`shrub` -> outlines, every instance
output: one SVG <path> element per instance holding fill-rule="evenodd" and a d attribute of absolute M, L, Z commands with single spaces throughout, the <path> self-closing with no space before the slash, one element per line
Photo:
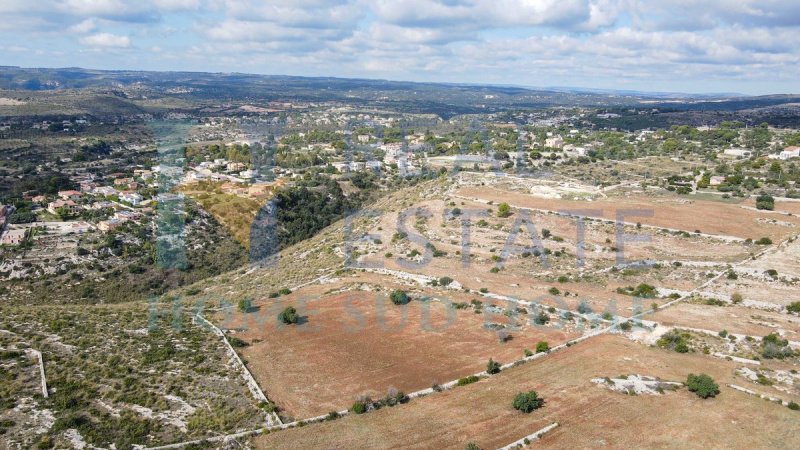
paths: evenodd
<path fill-rule="evenodd" d="M 789 409 L 797 411 L 798 410 L 800 410 L 800 404 L 797 403 L 793 401 L 790 401 L 787 406 Z"/>
<path fill-rule="evenodd" d="M 782 338 L 776 333 L 772 333 L 762 338 L 762 357 L 769 359 L 782 359 L 792 355 L 793 353 L 792 349 L 788 346 L 789 344 L 788 340 Z"/>
<path fill-rule="evenodd" d="M 796 313 L 800 313 L 800 301 L 796 302 L 794 302 L 788 305 L 786 308 L 788 312 Z"/>
<path fill-rule="evenodd" d="M 352 405 L 351 410 L 354 414 L 361 414 L 366 413 L 368 408 L 367 409 L 368 401 L 366 400 L 358 400 Z"/>
<path fill-rule="evenodd" d="M 774 210 L 774 198 L 771 196 L 766 194 L 762 194 L 757 197 L 756 201 L 756 205 L 757 209 L 766 210 Z"/>
<path fill-rule="evenodd" d="M 489 374 L 496 374 L 500 372 L 501 371 L 500 364 L 492 359 L 490 358 L 489 363 L 488 361 L 486 372 Z"/>
<path fill-rule="evenodd" d="M 529 357 L 533 355 L 533 352 L 528 349 L 524 349 L 524 355 L 525 357 Z"/>
<path fill-rule="evenodd" d="M 251 311 L 252 307 L 252 300 L 249 298 L 243 298 L 245 299 L 240 299 L 238 302 L 238 309 L 240 312 L 247 313 Z"/>
<path fill-rule="evenodd" d="M 555 287 L 551 287 L 550 289 L 549 287 L 548 293 L 554 296 L 556 296 L 560 294 L 560 290 L 559 289 Z"/>
<path fill-rule="evenodd" d="M 291 294 L 292 291 L 290 289 L 286 288 L 283 288 L 278 291 L 280 295 L 287 295 Z"/>
<path fill-rule="evenodd" d="M 458 386 L 462 386 L 470 384 L 477 382 L 480 378 L 479 377 L 474 375 L 469 375 L 471 376 L 464 377 L 459 379 L 457 383 Z"/>
<path fill-rule="evenodd" d="M 754 244 L 761 245 L 770 245 L 774 242 L 769 238 L 767 237 L 763 237 L 754 242 L 756 243 Z"/>
<path fill-rule="evenodd" d="M 465 447 L 465 450 L 482 450 L 482 448 L 477 444 L 473 442 L 469 442 Z"/>
<path fill-rule="evenodd" d="M 238 348 L 243 348 L 249 346 L 249 344 L 245 341 L 239 338 L 235 337 L 229 337 L 228 340 L 231 345 L 232 346 Z"/>
<path fill-rule="evenodd" d="M 299 321 L 299 317 L 295 308 L 290 306 L 282 311 L 278 316 L 278 320 L 283 323 L 288 325 L 289 324 L 297 324 Z"/>
<path fill-rule="evenodd" d="M 390 295 L 390 300 L 396 305 L 403 305 L 407 304 L 410 300 L 409 296 L 405 291 L 399 290 L 394 290 Z"/>
<path fill-rule="evenodd" d="M 716 396 L 720 392 L 719 387 L 710 376 L 703 374 L 697 375 L 693 374 L 689 374 L 687 378 L 687 388 L 703 399 Z"/>
<path fill-rule="evenodd" d="M 545 341 L 541 341 L 536 344 L 536 353 L 540 353 L 547 352 L 550 350 L 549 344 Z"/>
<path fill-rule="evenodd" d="M 632 328 L 632 324 L 628 321 L 627 321 L 620 324 L 620 328 L 624 331 L 630 331 Z"/>
<path fill-rule="evenodd" d="M 498 205 L 498 209 L 497 216 L 502 218 L 509 217 L 511 214 L 511 210 L 510 206 L 506 203 L 502 203 Z"/>
<path fill-rule="evenodd" d="M 529 413 L 543 406 L 544 400 L 538 396 L 537 391 L 530 391 L 526 393 L 518 393 L 515 397 L 512 404 L 515 409 L 525 413 Z"/>
<path fill-rule="evenodd" d="M 743 301 L 743 297 L 740 293 L 736 292 L 731 295 L 731 302 L 735 304 L 741 303 Z"/>
<path fill-rule="evenodd" d="M 446 276 L 439 278 L 439 284 L 443 286 L 447 286 L 451 284 L 454 280 L 450 277 Z"/>
<path fill-rule="evenodd" d="M 582 314 L 587 314 L 592 313 L 592 309 L 591 308 L 586 301 L 581 301 L 581 302 L 578 307 L 578 312 Z"/>
<path fill-rule="evenodd" d="M 679 353 L 687 353 L 689 349 L 688 345 L 689 335 L 685 333 L 681 333 L 676 330 L 673 330 L 663 335 L 657 342 L 657 345 L 663 348 L 673 350 Z"/>
<path fill-rule="evenodd" d="M 544 311 L 540 311 L 539 313 L 534 316 L 534 323 L 537 325 L 545 325 L 549 322 L 550 318 Z"/>

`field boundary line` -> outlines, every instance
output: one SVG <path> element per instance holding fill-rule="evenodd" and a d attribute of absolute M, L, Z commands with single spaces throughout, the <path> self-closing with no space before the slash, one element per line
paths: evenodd
<path fill-rule="evenodd" d="M 555 422 L 531 434 L 526 436 L 503 447 L 501 447 L 497 450 L 510 450 L 518 446 L 522 446 L 529 445 L 524 441 L 528 440 L 530 444 L 530 442 L 540 439 L 543 435 L 559 426 L 559 422 Z"/>

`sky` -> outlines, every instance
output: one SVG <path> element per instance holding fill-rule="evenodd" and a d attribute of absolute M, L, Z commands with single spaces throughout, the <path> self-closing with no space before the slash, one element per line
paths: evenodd
<path fill-rule="evenodd" d="M 27 67 L 82 67 L 87 68 L 221 72 L 371 78 L 399 80 L 513 85 L 539 87 L 575 87 L 687 93 L 800 94 L 800 0 L 257 0 L 0 0 L 0 64 Z"/>

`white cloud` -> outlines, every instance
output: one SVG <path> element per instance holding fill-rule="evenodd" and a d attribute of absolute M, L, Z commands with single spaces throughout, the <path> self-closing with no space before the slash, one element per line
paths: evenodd
<path fill-rule="evenodd" d="M 81 44 L 92 47 L 113 48 L 125 48 L 130 47 L 131 43 L 129 37 L 116 35 L 109 33 L 99 33 L 93 35 L 87 36 L 80 39 Z"/>
<path fill-rule="evenodd" d="M 69 30 L 74 33 L 82 34 L 90 32 L 96 29 L 97 25 L 96 20 L 91 18 L 85 20 L 70 27 Z"/>

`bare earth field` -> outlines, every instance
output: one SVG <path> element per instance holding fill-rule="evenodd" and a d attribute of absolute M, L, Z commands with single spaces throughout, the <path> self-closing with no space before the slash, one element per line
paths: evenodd
<path fill-rule="evenodd" d="M 731 204 L 674 197 L 655 198 L 645 197 L 627 197 L 619 199 L 603 199 L 589 202 L 581 201 L 541 198 L 517 192 L 506 191 L 491 187 L 464 187 L 457 191 L 458 195 L 470 198 L 492 201 L 496 204 L 502 202 L 507 202 L 513 207 L 518 207 L 558 211 L 595 209 L 603 211 L 603 217 L 609 220 L 615 220 L 617 213 L 623 210 L 644 210 L 653 211 L 653 217 L 626 216 L 624 220 L 661 227 L 684 230 L 690 232 L 697 230 L 709 234 L 757 239 L 765 235 L 776 241 L 794 231 L 790 227 L 767 223 L 759 223 L 758 219 L 774 219 L 778 217 L 785 221 L 799 225 L 800 221 L 797 217 L 781 215 L 777 217 L 772 213 L 747 209 Z M 782 204 L 776 203 L 776 209 L 783 208 Z M 754 229 L 756 224 L 760 224 L 758 231 Z M 789 208 L 797 208 L 792 203 Z"/>
<path fill-rule="evenodd" d="M 538 448 L 740 448 L 797 448 L 800 444 L 800 428 L 795 411 L 728 388 L 724 383 L 735 382 L 734 363 L 693 354 L 684 355 L 642 346 L 619 336 L 601 336 L 539 360 L 510 369 L 481 382 L 416 400 L 407 405 L 382 409 L 376 412 L 279 432 L 256 438 L 257 448 L 463 448 L 467 442 L 474 441 L 483 448 L 496 448 L 521 438 L 554 422 L 561 424 L 534 445 Z M 689 372 L 709 374 L 721 384 L 721 394 L 713 399 L 702 400 L 684 388 L 658 396 L 628 396 L 591 383 L 590 378 L 631 374 L 656 376 L 668 381 L 684 381 Z M 535 389 L 546 401 L 544 408 L 528 414 L 517 412 L 510 406 L 515 393 Z"/>
<path fill-rule="evenodd" d="M 324 293 L 338 285 L 318 285 L 305 288 L 279 300 L 266 300 L 257 302 L 261 309 L 253 315 L 265 318 L 262 323 L 249 322 L 248 330 L 234 334 L 252 345 L 239 351 L 266 394 L 292 417 L 305 418 L 347 408 L 362 394 L 381 399 L 391 387 L 407 393 L 485 370 L 489 357 L 504 363 L 523 358 L 525 349 L 534 350 L 538 341 L 546 341 L 553 346 L 579 335 L 552 328 L 526 325 L 525 315 L 520 316 L 521 331 L 512 331 L 512 340 L 501 344 L 496 331 L 484 327 L 485 323 L 507 324 L 510 320 L 500 312 L 490 313 L 486 307 L 480 315 L 471 309 L 457 310 L 437 301 L 411 301 L 407 306 L 396 306 L 382 293 L 358 290 L 329 294 Z M 307 323 L 300 326 L 278 326 L 276 317 L 283 307 L 294 304 L 301 315 L 307 316 Z M 476 298 L 453 292 L 431 294 L 461 302 Z M 243 325 L 239 314 L 223 324 L 228 329 Z M 392 280 L 379 280 L 372 275 L 372 280 L 391 287 Z M 412 290 L 412 299 L 421 295 Z M 371 277 L 361 277 L 366 282 Z"/>
<path fill-rule="evenodd" d="M 654 314 L 646 316 L 648 320 L 653 320 L 668 326 L 680 326 L 718 331 L 726 330 L 732 333 L 761 337 L 777 331 L 784 330 L 786 339 L 795 340 L 800 340 L 800 317 L 766 311 L 762 311 L 736 306 L 714 306 L 683 303 L 661 310 Z"/>

